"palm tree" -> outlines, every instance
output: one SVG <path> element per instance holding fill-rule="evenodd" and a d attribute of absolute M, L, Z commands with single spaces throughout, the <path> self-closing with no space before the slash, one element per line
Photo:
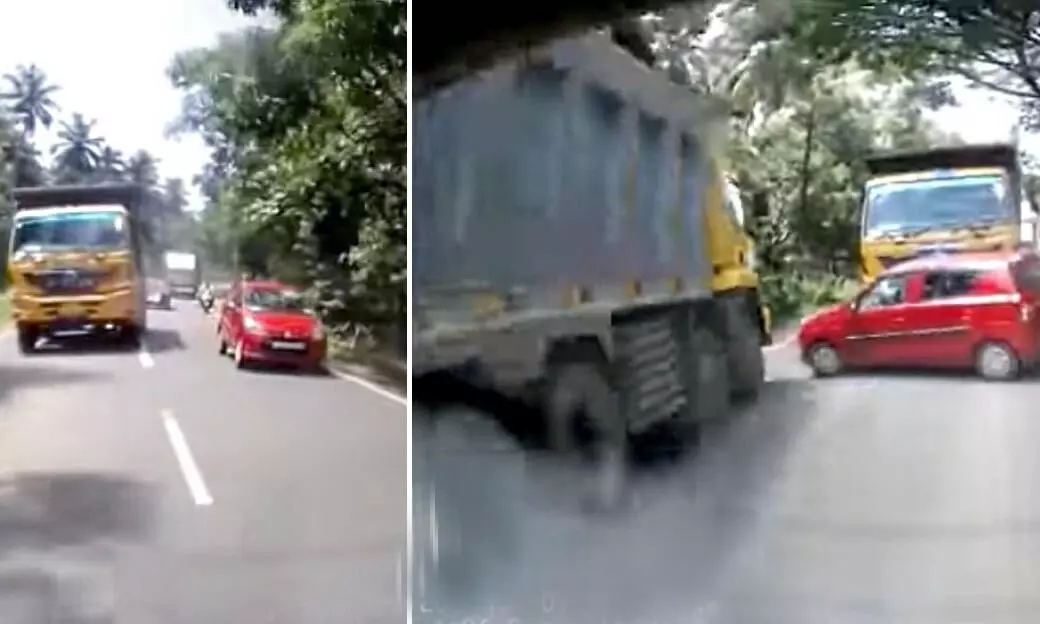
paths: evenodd
<path fill-rule="evenodd" d="M 48 83 L 45 73 L 35 65 L 18 66 L 14 73 L 4 74 L 3 79 L 9 84 L 9 90 L 0 93 L 0 101 L 3 101 L 24 132 L 29 135 L 33 134 L 39 126 L 49 128 L 54 120 L 54 112 L 60 108 L 52 98 L 53 94 L 59 90 L 57 86 Z"/>
<path fill-rule="evenodd" d="M 114 182 L 123 180 L 126 165 L 121 151 L 108 145 L 104 145 L 99 154 L 96 173 L 99 181 L 108 182 Z"/>
<path fill-rule="evenodd" d="M 124 169 L 126 177 L 129 182 L 146 187 L 151 189 L 157 186 L 159 181 L 158 166 L 158 160 L 145 150 L 139 150 L 132 155 L 128 160 Z"/>
<path fill-rule="evenodd" d="M 72 183 L 85 181 L 97 170 L 101 156 L 103 140 L 93 135 L 95 122 L 86 120 L 81 114 L 75 113 L 69 122 L 61 124 L 61 129 L 58 133 L 59 142 L 51 148 L 55 157 L 54 166 L 58 183 Z"/>
<path fill-rule="evenodd" d="M 179 178 L 167 178 L 164 183 L 162 192 L 164 199 L 164 207 L 171 217 L 177 217 L 182 215 L 187 204 L 187 194 L 184 182 Z"/>

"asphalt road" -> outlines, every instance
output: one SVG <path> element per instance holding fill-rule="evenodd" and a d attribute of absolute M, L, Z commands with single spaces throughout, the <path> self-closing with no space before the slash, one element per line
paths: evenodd
<path fill-rule="evenodd" d="M 178 302 L 179 309 L 152 313 L 145 351 L 63 351 L 20 357 L 10 332 L 0 338 L 0 619 L 4 624 L 213 623 L 397 623 L 405 621 L 403 566 L 406 525 L 406 404 L 348 380 L 275 372 L 240 372 L 217 354 L 213 322 L 192 302 Z"/>
<path fill-rule="evenodd" d="M 874 374 L 813 381 L 791 346 L 768 351 L 769 384 L 759 403 L 726 425 L 709 431 L 699 447 L 685 454 L 652 454 L 635 468 L 636 508 L 614 517 L 590 516 L 563 504 L 552 493 L 566 478 L 542 467 L 543 460 L 522 452 L 483 421 L 460 412 L 428 437 L 436 440 L 415 457 L 414 470 L 435 476 L 432 484 L 416 479 L 416 541 L 429 549 L 435 543 L 439 563 L 416 567 L 416 622 L 455 621 L 634 624 L 1033 623 L 1040 617 L 1040 378 L 1002 384 L 949 374 Z M 428 500 L 434 491 L 438 522 L 430 522 Z"/>

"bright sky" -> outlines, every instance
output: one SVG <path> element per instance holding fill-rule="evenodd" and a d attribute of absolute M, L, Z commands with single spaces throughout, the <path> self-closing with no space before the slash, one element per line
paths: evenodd
<path fill-rule="evenodd" d="M 998 97 L 982 89 L 972 89 L 965 87 L 957 87 L 954 92 L 961 106 L 944 108 L 932 116 L 945 130 L 955 132 L 969 142 L 992 142 L 1010 139 L 1013 126 L 1018 122 L 1018 111 L 1008 98 Z M 1040 137 L 1023 133 L 1020 137 L 1020 144 L 1024 150 L 1034 155 L 1040 155 Z"/>
<path fill-rule="evenodd" d="M 240 29 L 251 21 L 227 9 L 223 0 L 33 0 L 29 2 L 4 2 L 3 18 L 0 22 L 0 75 L 22 64 L 36 63 L 61 90 L 54 97 L 62 109 L 59 119 L 77 111 L 97 121 L 96 132 L 127 154 L 144 148 L 159 158 L 161 176 L 183 178 L 188 185 L 207 159 L 207 151 L 194 137 L 174 141 L 164 138 L 165 127 L 178 114 L 180 97 L 166 79 L 165 70 L 175 52 L 212 44 L 219 33 Z M 39 147 L 47 157 L 54 137 L 40 136 Z M 192 189 L 191 208 L 201 208 L 196 189 Z"/>

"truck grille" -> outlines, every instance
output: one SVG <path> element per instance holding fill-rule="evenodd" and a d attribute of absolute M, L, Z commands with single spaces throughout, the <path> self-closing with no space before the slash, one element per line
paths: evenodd
<path fill-rule="evenodd" d="M 105 274 L 101 271 L 84 269 L 59 269 L 40 271 L 27 275 L 27 281 L 48 295 L 73 295 L 88 294 L 94 292 L 103 279 Z"/>

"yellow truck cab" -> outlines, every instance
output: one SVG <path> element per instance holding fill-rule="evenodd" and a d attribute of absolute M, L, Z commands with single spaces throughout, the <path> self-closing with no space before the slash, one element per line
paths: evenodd
<path fill-rule="evenodd" d="M 14 190 L 15 211 L 9 241 L 8 281 L 12 292 L 13 319 L 16 325 L 20 350 L 25 354 L 35 351 L 39 339 L 89 335 L 113 335 L 136 346 L 147 326 L 145 281 L 142 269 L 142 231 L 138 218 L 138 208 L 146 193 L 137 186 L 112 186 L 24 188 Z"/>
<path fill-rule="evenodd" d="M 868 159 L 869 178 L 864 187 L 860 243 L 861 275 L 865 282 L 870 282 L 884 269 L 894 264 L 923 254 L 1012 249 L 1024 244 L 1035 245 L 1035 240 L 1023 240 L 1023 225 L 1035 212 L 1035 206 L 1023 198 L 1022 175 L 1017 146 L 1011 142 L 998 144 L 958 146 L 911 153 L 891 154 Z"/>

